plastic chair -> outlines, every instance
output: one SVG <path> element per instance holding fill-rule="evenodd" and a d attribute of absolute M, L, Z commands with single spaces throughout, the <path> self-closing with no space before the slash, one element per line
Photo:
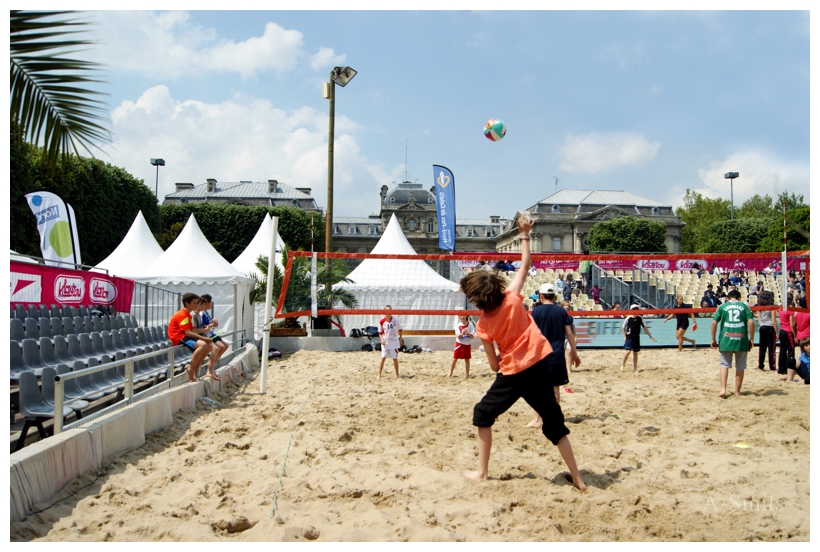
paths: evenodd
<path fill-rule="evenodd" d="M 73 311 L 72 307 L 66 306 L 64 306 L 60 308 L 63 317 L 73 318 L 75 315 L 74 311 Z"/>
<path fill-rule="evenodd" d="M 77 360 L 71 355 L 66 337 L 64 336 L 55 336 L 53 343 L 55 354 L 58 364 L 63 363 L 71 366 Z"/>
<path fill-rule="evenodd" d="M 119 316 L 115 316 L 110 319 L 112 320 L 111 321 L 112 331 L 117 330 L 121 330 L 119 329 L 125 328 L 125 323 L 123 319 Z"/>
<path fill-rule="evenodd" d="M 23 448 L 28 431 L 32 426 L 36 426 L 41 439 L 47 438 L 42 422 L 53 418 L 55 414 L 53 406 L 50 406 L 44 402 L 36 377 L 32 372 L 24 372 L 20 375 L 19 386 L 19 396 L 20 412 L 25 420 L 24 426 L 17 443 L 15 450 Z M 65 418 L 73 412 L 70 407 L 64 406 L 61 415 Z"/>
<path fill-rule="evenodd" d="M 73 322 L 72 318 L 67 317 L 63 317 L 62 320 L 63 331 L 63 335 L 70 335 L 78 333 Z"/>
<path fill-rule="evenodd" d="M 51 317 L 49 320 L 52 336 L 55 337 L 59 335 L 65 335 L 65 333 L 62 322 L 62 318 L 55 317 Z"/>
<path fill-rule="evenodd" d="M 16 318 L 12 318 L 10 321 L 10 336 L 12 341 L 16 341 L 20 342 L 26 338 L 25 329 L 23 323 L 20 319 Z"/>
<path fill-rule="evenodd" d="M 95 331 L 93 323 L 91 317 L 87 316 L 83 317 L 80 318 L 83 322 L 83 326 L 85 329 L 85 333 L 89 333 L 89 334 Z M 75 324 L 76 326 L 76 321 Z"/>
<path fill-rule="evenodd" d="M 50 339 L 54 339 L 54 335 L 52 331 L 52 326 L 49 317 L 40 317 L 39 322 L 39 328 L 40 338 L 45 337 Z"/>
<path fill-rule="evenodd" d="M 86 327 L 83 318 L 78 316 L 74 316 L 76 317 L 72 317 L 73 324 L 75 329 L 75 331 L 78 335 L 84 333 L 90 333 Z"/>
<path fill-rule="evenodd" d="M 25 339 L 31 339 L 38 340 L 40 337 L 39 327 L 36 319 L 29 317 L 27 317 L 24 322 L 25 332 Z"/>
<path fill-rule="evenodd" d="M 78 335 L 82 353 L 87 358 L 100 358 L 94 349 L 90 334 L 86 333 Z"/>
<path fill-rule="evenodd" d="M 59 307 L 57 305 L 53 304 L 50 307 L 50 316 L 53 318 L 62 318 L 62 314 Z"/>
<path fill-rule="evenodd" d="M 24 362 L 21 344 L 12 340 L 10 343 L 10 381 L 18 381 L 21 373 L 29 371 Z"/>
<path fill-rule="evenodd" d="M 38 305 L 39 317 L 44 318 L 50 318 L 51 314 L 49 308 L 42 304 Z"/>
<path fill-rule="evenodd" d="M 97 372 L 90 374 L 91 382 L 95 386 L 106 395 L 114 393 L 117 391 L 116 386 L 105 377 L 105 371 L 97 371 Z M 90 358 L 88 364 L 88 368 L 95 368 L 101 365 L 102 362 L 96 358 Z"/>
<path fill-rule="evenodd" d="M 83 350 L 79 337 L 75 334 L 71 334 L 67 336 L 67 341 L 70 355 L 76 360 L 81 361 L 84 365 L 88 365 L 89 357 Z"/>
<path fill-rule="evenodd" d="M 39 345 L 37 341 L 33 339 L 24 339 L 22 342 L 23 360 L 26 367 L 35 374 L 35 376 L 39 377 L 42 370 L 45 366 L 42 361 L 40 356 Z"/>
<path fill-rule="evenodd" d="M 57 366 L 60 362 L 56 356 L 56 352 L 53 343 L 49 338 L 41 337 L 39 340 L 39 348 L 41 361 L 44 366 Z"/>
<path fill-rule="evenodd" d="M 105 315 L 99 319 L 102 321 L 103 331 L 111 332 L 112 330 L 112 325 L 110 317 L 107 315 Z"/>
<path fill-rule="evenodd" d="M 77 389 L 80 391 L 85 399 L 93 401 L 97 400 L 105 396 L 101 389 L 92 382 L 90 375 L 85 375 L 75 379 Z M 85 370 L 86 366 L 82 361 L 78 360 L 71 364 L 74 372 Z"/>
<path fill-rule="evenodd" d="M 79 310 L 79 316 L 83 317 L 88 316 L 89 316 L 89 311 L 86 305 L 81 305 L 78 310 Z"/>
<path fill-rule="evenodd" d="M 79 378 L 65 379 L 64 388 L 65 400 L 76 401 L 81 400 L 87 403 L 88 399 L 79 386 L 78 383 Z M 61 375 L 70 373 L 70 367 L 67 365 L 62 363 L 57 365 L 56 370 L 57 375 Z M 78 412 L 78 418 L 80 415 Z"/>
<path fill-rule="evenodd" d="M 41 378 L 41 390 L 43 402 L 54 408 L 55 386 L 55 377 L 57 374 L 56 368 L 52 367 L 48 367 L 43 370 Z M 78 419 L 82 419 L 82 411 L 88 407 L 90 403 L 75 396 L 69 396 L 64 385 L 64 405 L 69 407 L 76 415 Z"/>
<path fill-rule="evenodd" d="M 23 321 L 28 317 L 28 313 L 26 307 L 21 304 L 16 304 L 14 308 L 15 310 L 15 316 L 22 321 Z"/>
<path fill-rule="evenodd" d="M 27 317 L 30 318 L 38 319 L 40 315 L 39 312 L 39 308 L 36 306 L 38 305 L 31 304 L 27 305 Z"/>
<path fill-rule="evenodd" d="M 94 316 L 96 317 L 91 318 L 93 330 L 95 332 L 100 332 L 104 331 L 104 327 L 103 325 L 102 318 L 100 317 Z"/>

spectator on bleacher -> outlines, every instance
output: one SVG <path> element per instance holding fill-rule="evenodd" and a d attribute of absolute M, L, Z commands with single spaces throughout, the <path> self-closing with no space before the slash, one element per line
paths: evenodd
<path fill-rule="evenodd" d="M 493 267 L 485 261 L 481 260 L 475 270 L 477 271 L 480 270 L 491 272 L 493 271 Z"/>
<path fill-rule="evenodd" d="M 218 328 L 219 324 L 218 320 L 210 317 L 210 312 L 213 308 L 212 296 L 209 294 L 204 294 L 200 297 L 199 304 L 199 311 L 202 323 L 202 328 L 205 330 L 204 335 L 212 339 L 215 352 L 214 360 L 214 368 L 220 357 L 228 350 L 228 344 L 219 336 L 215 334 L 214 329 Z M 215 372 L 209 372 L 210 377 L 218 381 L 219 379 Z"/>
<path fill-rule="evenodd" d="M 192 318 L 191 313 L 197 308 L 199 297 L 195 294 L 189 292 L 182 296 L 183 308 L 171 317 L 168 327 L 168 337 L 174 346 L 182 344 L 194 352 L 186 371 L 189 382 L 196 382 L 198 370 L 205 357 L 213 352 L 213 344 L 210 338 L 207 338 L 193 330 Z M 209 373 L 213 373 L 213 358 L 210 358 L 208 369 Z"/>
<path fill-rule="evenodd" d="M 712 263 L 712 264 L 709 271 L 710 275 L 716 275 L 720 276 L 723 272 L 716 264 L 717 263 Z"/>
<path fill-rule="evenodd" d="M 753 295 L 757 296 L 760 292 L 764 290 L 762 281 L 758 281 L 751 289 L 749 292 L 749 296 Z"/>
<path fill-rule="evenodd" d="M 699 277 L 707 273 L 705 269 L 696 264 L 695 264 L 693 269 Z"/>
<path fill-rule="evenodd" d="M 585 292 L 586 287 L 591 278 L 592 261 L 588 260 L 585 258 L 579 262 L 579 272 L 581 279 L 581 283 Z M 590 253 L 588 249 L 583 249 L 583 256 L 588 256 Z"/>
<path fill-rule="evenodd" d="M 572 287 L 570 278 L 568 275 L 565 285 L 563 289 L 562 295 L 565 303 L 569 303 L 572 290 Z"/>
<path fill-rule="evenodd" d="M 506 272 L 506 261 L 502 260 L 500 260 L 495 262 L 493 267 L 496 272 Z"/>
<path fill-rule="evenodd" d="M 713 291 L 707 289 L 704 293 L 704 295 L 701 300 L 701 306 L 705 308 L 712 308 L 717 306 L 717 299 Z M 705 302 L 705 307 L 703 306 Z"/>
<path fill-rule="evenodd" d="M 530 266 L 529 273 L 529 277 L 534 278 L 535 278 L 537 274 L 537 270 L 534 266 Z"/>
<path fill-rule="evenodd" d="M 563 296 L 565 286 L 565 282 L 563 278 L 563 275 L 558 275 L 558 276 L 555 282 L 555 289 L 557 294 L 561 296 Z"/>
<path fill-rule="evenodd" d="M 617 311 L 622 309 L 620 301 L 615 301 L 613 306 L 611 310 Z M 616 318 L 621 318 L 624 316 L 620 315 L 613 315 L 615 319 Z"/>
<path fill-rule="evenodd" d="M 591 296 L 595 304 L 600 304 L 600 296 L 601 290 L 597 285 L 593 285 L 593 287 L 591 291 Z"/>
<path fill-rule="evenodd" d="M 798 296 L 796 302 L 797 306 L 801 308 L 808 308 L 807 305 L 807 301 L 805 291 L 801 291 Z"/>
<path fill-rule="evenodd" d="M 507 260 L 505 262 L 505 271 L 509 273 L 510 272 L 515 272 L 515 267 L 511 261 Z"/>
<path fill-rule="evenodd" d="M 719 280 L 718 287 L 725 289 L 723 290 L 728 290 L 728 289 L 731 284 L 729 277 L 727 273 L 723 273 L 725 274 L 722 274 Z"/>
<path fill-rule="evenodd" d="M 738 286 L 742 283 L 742 279 L 737 270 L 734 270 L 732 274 L 729 279 L 731 285 Z"/>
<path fill-rule="evenodd" d="M 575 281 L 575 285 L 571 291 L 571 295 L 576 298 L 579 298 L 582 293 L 582 280 Z"/>

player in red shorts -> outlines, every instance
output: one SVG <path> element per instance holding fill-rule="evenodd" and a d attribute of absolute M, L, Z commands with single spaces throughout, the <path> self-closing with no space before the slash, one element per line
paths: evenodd
<path fill-rule="evenodd" d="M 475 328 L 467 315 L 459 315 L 458 320 L 455 326 L 456 341 L 453 356 L 453 360 L 450 369 L 448 377 L 452 377 L 458 359 L 465 359 L 466 374 L 464 378 L 469 378 L 470 362 L 471 356 L 472 342 L 475 335 Z"/>

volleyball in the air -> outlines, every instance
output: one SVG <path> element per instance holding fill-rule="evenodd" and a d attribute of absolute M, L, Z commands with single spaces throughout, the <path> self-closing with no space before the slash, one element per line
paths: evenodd
<path fill-rule="evenodd" d="M 486 122 L 484 128 L 484 133 L 487 138 L 492 141 L 498 141 L 504 138 L 506 131 L 506 127 L 503 121 L 494 117 Z"/>

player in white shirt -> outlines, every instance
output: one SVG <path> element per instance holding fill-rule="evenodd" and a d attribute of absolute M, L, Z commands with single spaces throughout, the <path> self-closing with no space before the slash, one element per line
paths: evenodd
<path fill-rule="evenodd" d="M 399 377 L 398 350 L 401 346 L 403 342 L 402 335 L 402 328 L 399 320 L 391 315 L 392 307 L 388 305 L 384 307 L 385 315 L 379 322 L 378 327 L 378 332 L 381 343 L 381 358 L 379 366 L 378 378 L 380 379 L 382 374 L 384 363 L 386 358 L 392 358 L 397 379 Z"/>
<path fill-rule="evenodd" d="M 454 369 L 458 359 L 464 359 L 466 368 L 466 378 L 469 378 L 469 374 L 472 342 L 475 336 L 475 328 L 473 324 L 466 315 L 459 315 L 455 327 L 456 340 L 453 358 L 449 373 L 449 377 L 453 376 Z"/>

